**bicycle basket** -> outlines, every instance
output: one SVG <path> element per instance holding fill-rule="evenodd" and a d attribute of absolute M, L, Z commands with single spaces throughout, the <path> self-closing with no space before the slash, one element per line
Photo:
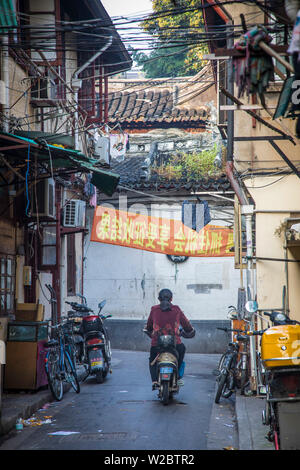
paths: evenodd
<path fill-rule="evenodd" d="M 158 336 L 158 346 L 165 349 L 172 347 L 175 347 L 175 337 L 171 335 L 162 335 Z"/>

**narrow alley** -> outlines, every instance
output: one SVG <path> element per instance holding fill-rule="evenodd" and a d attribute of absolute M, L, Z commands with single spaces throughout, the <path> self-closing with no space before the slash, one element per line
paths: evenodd
<path fill-rule="evenodd" d="M 217 355 L 188 354 L 186 362 L 185 384 L 169 405 L 165 407 L 157 398 L 157 391 L 152 391 L 148 368 L 148 353 L 116 350 L 113 353 L 112 373 L 103 384 L 96 384 L 95 379 L 90 376 L 81 386 L 81 391 L 78 395 L 72 390 L 59 402 L 52 402 L 35 414 L 36 420 L 19 432 L 13 432 L 9 438 L 2 439 L 0 450 L 144 450 L 170 450 L 174 451 L 221 450 L 227 447 L 237 448 L 237 433 L 234 415 L 234 400 L 224 400 L 212 416 L 214 404 L 215 378 L 212 372 L 218 359 Z M 35 425 L 34 422 L 44 422 L 48 420 L 48 424 Z M 218 423 L 218 428 L 212 427 L 212 423 Z"/>

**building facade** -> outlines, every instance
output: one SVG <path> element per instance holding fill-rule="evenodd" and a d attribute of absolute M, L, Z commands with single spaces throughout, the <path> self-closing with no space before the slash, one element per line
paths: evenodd
<path fill-rule="evenodd" d="M 50 292 L 45 285 L 50 285 L 55 291 L 58 318 L 66 312 L 66 300 L 80 300 L 77 294 L 83 294 L 83 249 L 86 233 L 85 216 L 87 208 L 95 206 L 96 189 L 108 195 L 113 193 L 119 181 L 119 176 L 103 168 L 94 152 L 95 144 L 95 130 L 107 121 L 105 102 L 108 93 L 107 86 L 108 76 L 131 67 L 131 59 L 100 1 L 71 2 L 66 0 L 20 1 L 0 1 L 1 72 L 0 157 L 0 305 L 1 341 L 6 342 L 7 323 L 22 320 L 54 320 L 50 305 Z M 101 90 L 101 99 L 96 93 L 96 83 Z M 96 107 L 102 111 L 99 116 L 96 112 Z M 104 22 L 109 28 L 103 28 Z"/>
<path fill-rule="evenodd" d="M 227 136 L 227 174 L 236 193 L 235 218 L 235 241 L 236 268 L 248 273 L 247 280 L 247 299 L 257 299 L 259 311 L 284 310 L 292 319 L 299 320 L 299 291 L 296 287 L 299 281 L 299 248 L 296 226 L 299 216 L 299 173 L 298 168 L 300 155 L 299 138 L 299 102 L 292 99 L 299 76 L 299 48 L 295 42 L 295 21 L 300 8 L 299 2 L 270 1 L 263 5 L 249 5 L 239 1 L 228 5 L 220 1 L 205 10 L 207 31 L 212 32 L 218 23 L 227 36 L 227 42 L 217 37 L 210 44 L 210 59 L 214 67 L 217 90 L 219 97 L 219 122 Z M 257 328 L 263 328 L 268 324 L 259 318 Z M 253 362 L 255 353 L 253 348 L 252 353 Z"/>

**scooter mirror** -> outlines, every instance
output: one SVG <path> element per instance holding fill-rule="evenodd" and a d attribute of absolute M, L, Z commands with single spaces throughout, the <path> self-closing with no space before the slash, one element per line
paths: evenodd
<path fill-rule="evenodd" d="M 101 309 L 105 306 L 106 302 L 106 300 L 104 300 L 98 304 L 98 308 Z"/>
<path fill-rule="evenodd" d="M 232 320 L 236 320 L 238 319 L 238 315 L 237 312 L 232 312 L 228 314 L 227 317 L 228 319 Z"/>
<path fill-rule="evenodd" d="M 258 305 L 256 301 L 247 301 L 245 305 L 245 309 L 250 313 L 255 313 L 257 311 L 258 307 Z"/>

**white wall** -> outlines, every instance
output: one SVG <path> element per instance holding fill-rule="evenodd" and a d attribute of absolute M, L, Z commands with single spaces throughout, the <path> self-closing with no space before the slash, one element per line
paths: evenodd
<path fill-rule="evenodd" d="M 187 261 L 179 264 L 174 264 L 163 254 L 149 252 L 136 249 L 88 241 L 88 237 L 85 244 L 84 285 L 84 292 L 91 307 L 96 308 L 98 303 L 104 299 L 108 300 L 104 312 L 112 314 L 114 318 L 124 318 L 147 319 L 151 306 L 158 303 L 157 299 L 159 290 L 166 287 L 171 289 L 174 295 L 173 302 L 180 305 L 190 319 L 199 320 L 215 320 L 227 318 L 227 306 L 236 304 L 240 277 L 239 271 L 234 269 L 234 257 L 194 258 L 190 257 Z"/>

